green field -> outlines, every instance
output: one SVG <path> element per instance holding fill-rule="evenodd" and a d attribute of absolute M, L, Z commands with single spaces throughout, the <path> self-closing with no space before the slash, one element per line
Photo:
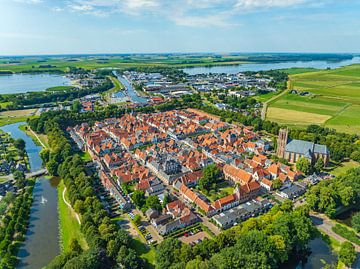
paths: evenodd
<path fill-rule="evenodd" d="M 60 222 L 60 234 L 61 248 L 63 252 L 69 250 L 70 243 L 72 238 L 74 238 L 78 240 L 80 244 L 83 249 L 87 249 L 88 247 L 84 236 L 80 230 L 80 226 L 76 218 L 71 210 L 65 203 L 63 200 L 62 194 L 65 186 L 62 180 L 58 186 L 58 207 Z M 66 193 L 65 195 L 66 199 L 68 199 Z"/>
<path fill-rule="evenodd" d="M 269 108 L 267 112 L 267 118 L 271 120 L 275 120 L 281 123 L 291 125 L 305 126 L 313 123 L 336 129 L 337 131 L 351 133 L 360 133 L 360 65 L 353 65 L 333 70 L 326 70 L 290 75 L 292 89 L 302 92 L 309 92 L 311 96 L 303 96 L 287 93 L 269 104 Z"/>

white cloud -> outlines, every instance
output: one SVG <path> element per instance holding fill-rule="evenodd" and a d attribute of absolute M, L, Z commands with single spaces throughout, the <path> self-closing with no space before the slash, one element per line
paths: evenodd
<path fill-rule="evenodd" d="M 309 0 L 238 0 L 236 4 L 235 3 L 235 8 L 241 11 L 256 11 L 260 9 L 279 8 L 281 8 L 295 6 L 309 2 Z"/>
<path fill-rule="evenodd" d="M 107 16 L 112 14 L 121 13 L 133 16 L 144 16 L 151 15 L 161 17 L 173 22 L 177 25 L 181 26 L 196 27 L 225 27 L 237 25 L 232 22 L 233 18 L 240 13 L 257 12 L 277 8 L 285 8 L 308 4 L 318 3 L 320 1 L 312 0 L 68 0 L 67 6 L 71 11 L 98 16 Z M 40 0 L 26 0 L 29 1 L 42 1 Z"/>
<path fill-rule="evenodd" d="M 43 2 L 43 0 L 12 0 L 15 2 L 29 4 L 38 4 Z"/>

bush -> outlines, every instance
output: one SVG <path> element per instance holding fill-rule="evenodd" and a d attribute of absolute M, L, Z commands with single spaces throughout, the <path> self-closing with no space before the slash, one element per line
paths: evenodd
<path fill-rule="evenodd" d="M 339 235 L 360 246 L 360 240 L 355 232 L 350 230 L 343 226 L 339 224 L 337 224 L 332 228 L 332 232 L 333 231 Z"/>

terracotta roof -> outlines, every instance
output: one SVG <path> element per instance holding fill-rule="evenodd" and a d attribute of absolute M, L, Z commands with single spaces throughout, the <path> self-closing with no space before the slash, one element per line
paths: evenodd
<path fill-rule="evenodd" d="M 245 171 L 245 170 L 237 168 L 233 166 L 229 165 L 225 165 L 223 169 L 224 169 L 224 173 L 233 176 L 231 177 L 235 177 L 236 180 L 240 181 L 245 184 L 246 183 L 250 182 L 252 179 L 252 175 Z"/>

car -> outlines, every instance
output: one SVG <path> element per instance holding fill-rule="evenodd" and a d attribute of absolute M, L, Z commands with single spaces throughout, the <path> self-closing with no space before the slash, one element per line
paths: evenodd
<path fill-rule="evenodd" d="M 187 237 L 190 235 L 187 233 L 185 233 L 184 236 Z"/>
<path fill-rule="evenodd" d="M 152 238 L 151 234 L 147 234 L 145 237 L 146 241 L 147 240 L 153 239 Z"/>

